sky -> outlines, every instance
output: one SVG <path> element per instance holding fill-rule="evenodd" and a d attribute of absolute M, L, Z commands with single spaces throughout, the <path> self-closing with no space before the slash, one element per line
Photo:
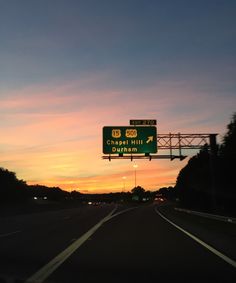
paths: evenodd
<path fill-rule="evenodd" d="M 69 191 L 76 190 L 86 193 L 128 191 L 134 187 L 134 163 L 129 160 L 114 160 L 110 162 L 102 159 L 102 126 L 128 126 L 130 119 L 157 119 L 157 133 L 218 133 L 219 143 L 226 131 L 226 127 L 236 109 L 236 1 L 226 0 L 86 0 L 0 0 L 0 166 L 16 172 L 18 178 L 25 180 L 29 184 L 40 184 L 50 186 L 58 186 Z M 137 160 L 136 177 L 137 184 L 148 190 L 155 190 L 161 187 L 174 185 L 179 172 L 186 164 L 188 160 L 180 161 L 160 160 Z M 160 149 L 157 154 L 164 154 Z"/>

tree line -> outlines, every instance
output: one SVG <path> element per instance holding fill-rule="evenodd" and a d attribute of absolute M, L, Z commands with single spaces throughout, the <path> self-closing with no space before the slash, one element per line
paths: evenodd
<path fill-rule="evenodd" d="M 64 191 L 58 187 L 48 187 L 40 185 L 29 185 L 23 180 L 19 180 L 16 176 L 15 172 L 12 172 L 4 168 L 0 168 L 0 203 L 21 202 L 33 198 L 46 198 L 52 200 L 58 200 L 69 196 L 70 194 L 68 192 Z"/>
<path fill-rule="evenodd" d="M 0 168 L 0 204 L 15 203 L 24 202 L 31 199 L 31 200 L 35 199 L 55 201 L 68 201 L 91 202 L 95 203 L 102 202 L 110 203 L 113 202 L 133 202 L 131 201 L 139 202 L 148 201 L 154 198 L 154 193 L 149 191 L 145 191 L 142 187 L 138 186 L 130 191 L 132 192 L 102 193 L 104 194 L 84 194 L 74 190 L 70 192 L 63 190 L 58 187 L 49 187 L 41 185 L 29 185 L 23 180 L 19 180 L 14 172 L 9 171 L 8 169 Z"/>
<path fill-rule="evenodd" d="M 236 160 L 236 112 L 227 126 L 227 131 L 223 138 L 222 143 L 218 145 L 216 156 L 212 159 L 210 155 L 211 154 L 209 146 L 205 145 L 199 153 L 191 158 L 188 163 L 179 173 L 174 190 L 174 194 L 183 206 L 191 208 L 199 208 L 206 210 L 213 209 L 228 212 L 235 211 L 236 195 L 236 178 L 235 174 L 236 172 L 235 168 Z"/>
<path fill-rule="evenodd" d="M 211 162 L 209 145 L 203 146 L 200 152 L 191 158 L 188 163 L 179 173 L 174 187 L 162 188 L 154 192 L 146 191 L 140 186 L 132 189 L 131 192 L 126 192 L 103 194 L 83 194 L 77 191 L 67 192 L 58 187 L 50 187 L 39 185 L 29 185 L 23 180 L 17 178 L 15 173 L 0 167 L 0 203 L 15 202 L 19 202 L 36 197 L 37 198 L 46 198 L 50 200 L 72 200 L 87 201 L 91 200 L 95 202 L 98 201 L 110 202 L 117 201 L 134 201 L 139 202 L 153 200 L 158 192 L 165 198 L 172 200 L 178 200 L 180 204 L 185 207 L 208 210 L 212 205 L 213 196 L 216 209 L 228 211 L 235 211 L 236 195 L 236 179 L 235 175 L 236 153 L 236 112 L 227 126 L 227 131 L 223 138 L 222 143 L 218 145 L 217 153 L 214 159 L 214 165 Z M 214 169 L 214 176 L 212 176 L 211 166 L 213 165 Z M 212 189 L 212 185 L 214 185 L 214 196 Z"/>

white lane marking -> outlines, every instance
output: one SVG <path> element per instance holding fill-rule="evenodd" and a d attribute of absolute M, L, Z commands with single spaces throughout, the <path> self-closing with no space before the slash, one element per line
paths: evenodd
<path fill-rule="evenodd" d="M 137 207 L 132 207 L 121 211 L 116 213 L 117 214 L 115 214 L 111 216 L 110 217 L 107 221 L 123 213 L 127 212 L 136 208 L 138 207 L 136 206 Z"/>
<path fill-rule="evenodd" d="M 83 235 L 75 241 L 63 251 L 59 254 L 47 264 L 25 281 L 25 283 L 40 283 L 42 282 L 52 274 L 64 261 L 70 256 L 87 240 L 95 233 L 97 229 L 103 225 L 103 223 L 107 221 L 115 211 L 117 208 L 116 206 L 108 215 L 99 222 Z"/>
<path fill-rule="evenodd" d="M 1 238 L 13 235 L 21 232 L 22 231 L 18 230 L 16 231 L 3 234 L 0 234 L 0 238 Z"/>
<path fill-rule="evenodd" d="M 191 238 L 210 251 L 214 254 L 222 259 L 229 264 L 235 268 L 236 268 L 236 261 L 228 257 L 211 246 L 201 240 L 174 223 L 163 215 L 157 210 L 155 208 L 156 213 L 165 220 L 176 228 L 178 229 Z"/>
<path fill-rule="evenodd" d="M 93 227 L 83 235 L 79 238 L 75 240 L 72 244 L 59 254 L 47 264 L 25 281 L 25 283 L 41 283 L 51 275 L 64 261 L 82 245 L 85 241 L 90 239 L 91 236 L 95 233 L 98 228 L 102 226 L 105 222 L 113 218 L 114 217 L 133 209 L 137 207 L 126 209 L 117 213 L 113 215 L 113 214 L 117 208 L 117 205 L 110 213 Z"/>

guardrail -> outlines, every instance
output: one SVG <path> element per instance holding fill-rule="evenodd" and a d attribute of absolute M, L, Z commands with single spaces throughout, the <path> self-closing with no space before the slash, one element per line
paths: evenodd
<path fill-rule="evenodd" d="M 195 215 L 204 217 L 212 219 L 226 222 L 236 224 L 236 218 L 235 218 L 224 216 L 217 215 L 206 213 L 195 211 L 190 210 L 186 209 L 178 208 L 173 208 L 177 211 L 183 212 Z"/>

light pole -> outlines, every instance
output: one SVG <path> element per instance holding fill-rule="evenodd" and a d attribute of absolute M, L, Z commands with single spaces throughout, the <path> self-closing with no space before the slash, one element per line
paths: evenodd
<path fill-rule="evenodd" d="M 136 169 L 138 166 L 139 165 L 135 164 L 132 166 L 134 167 L 135 179 L 135 189 L 136 187 Z"/>

